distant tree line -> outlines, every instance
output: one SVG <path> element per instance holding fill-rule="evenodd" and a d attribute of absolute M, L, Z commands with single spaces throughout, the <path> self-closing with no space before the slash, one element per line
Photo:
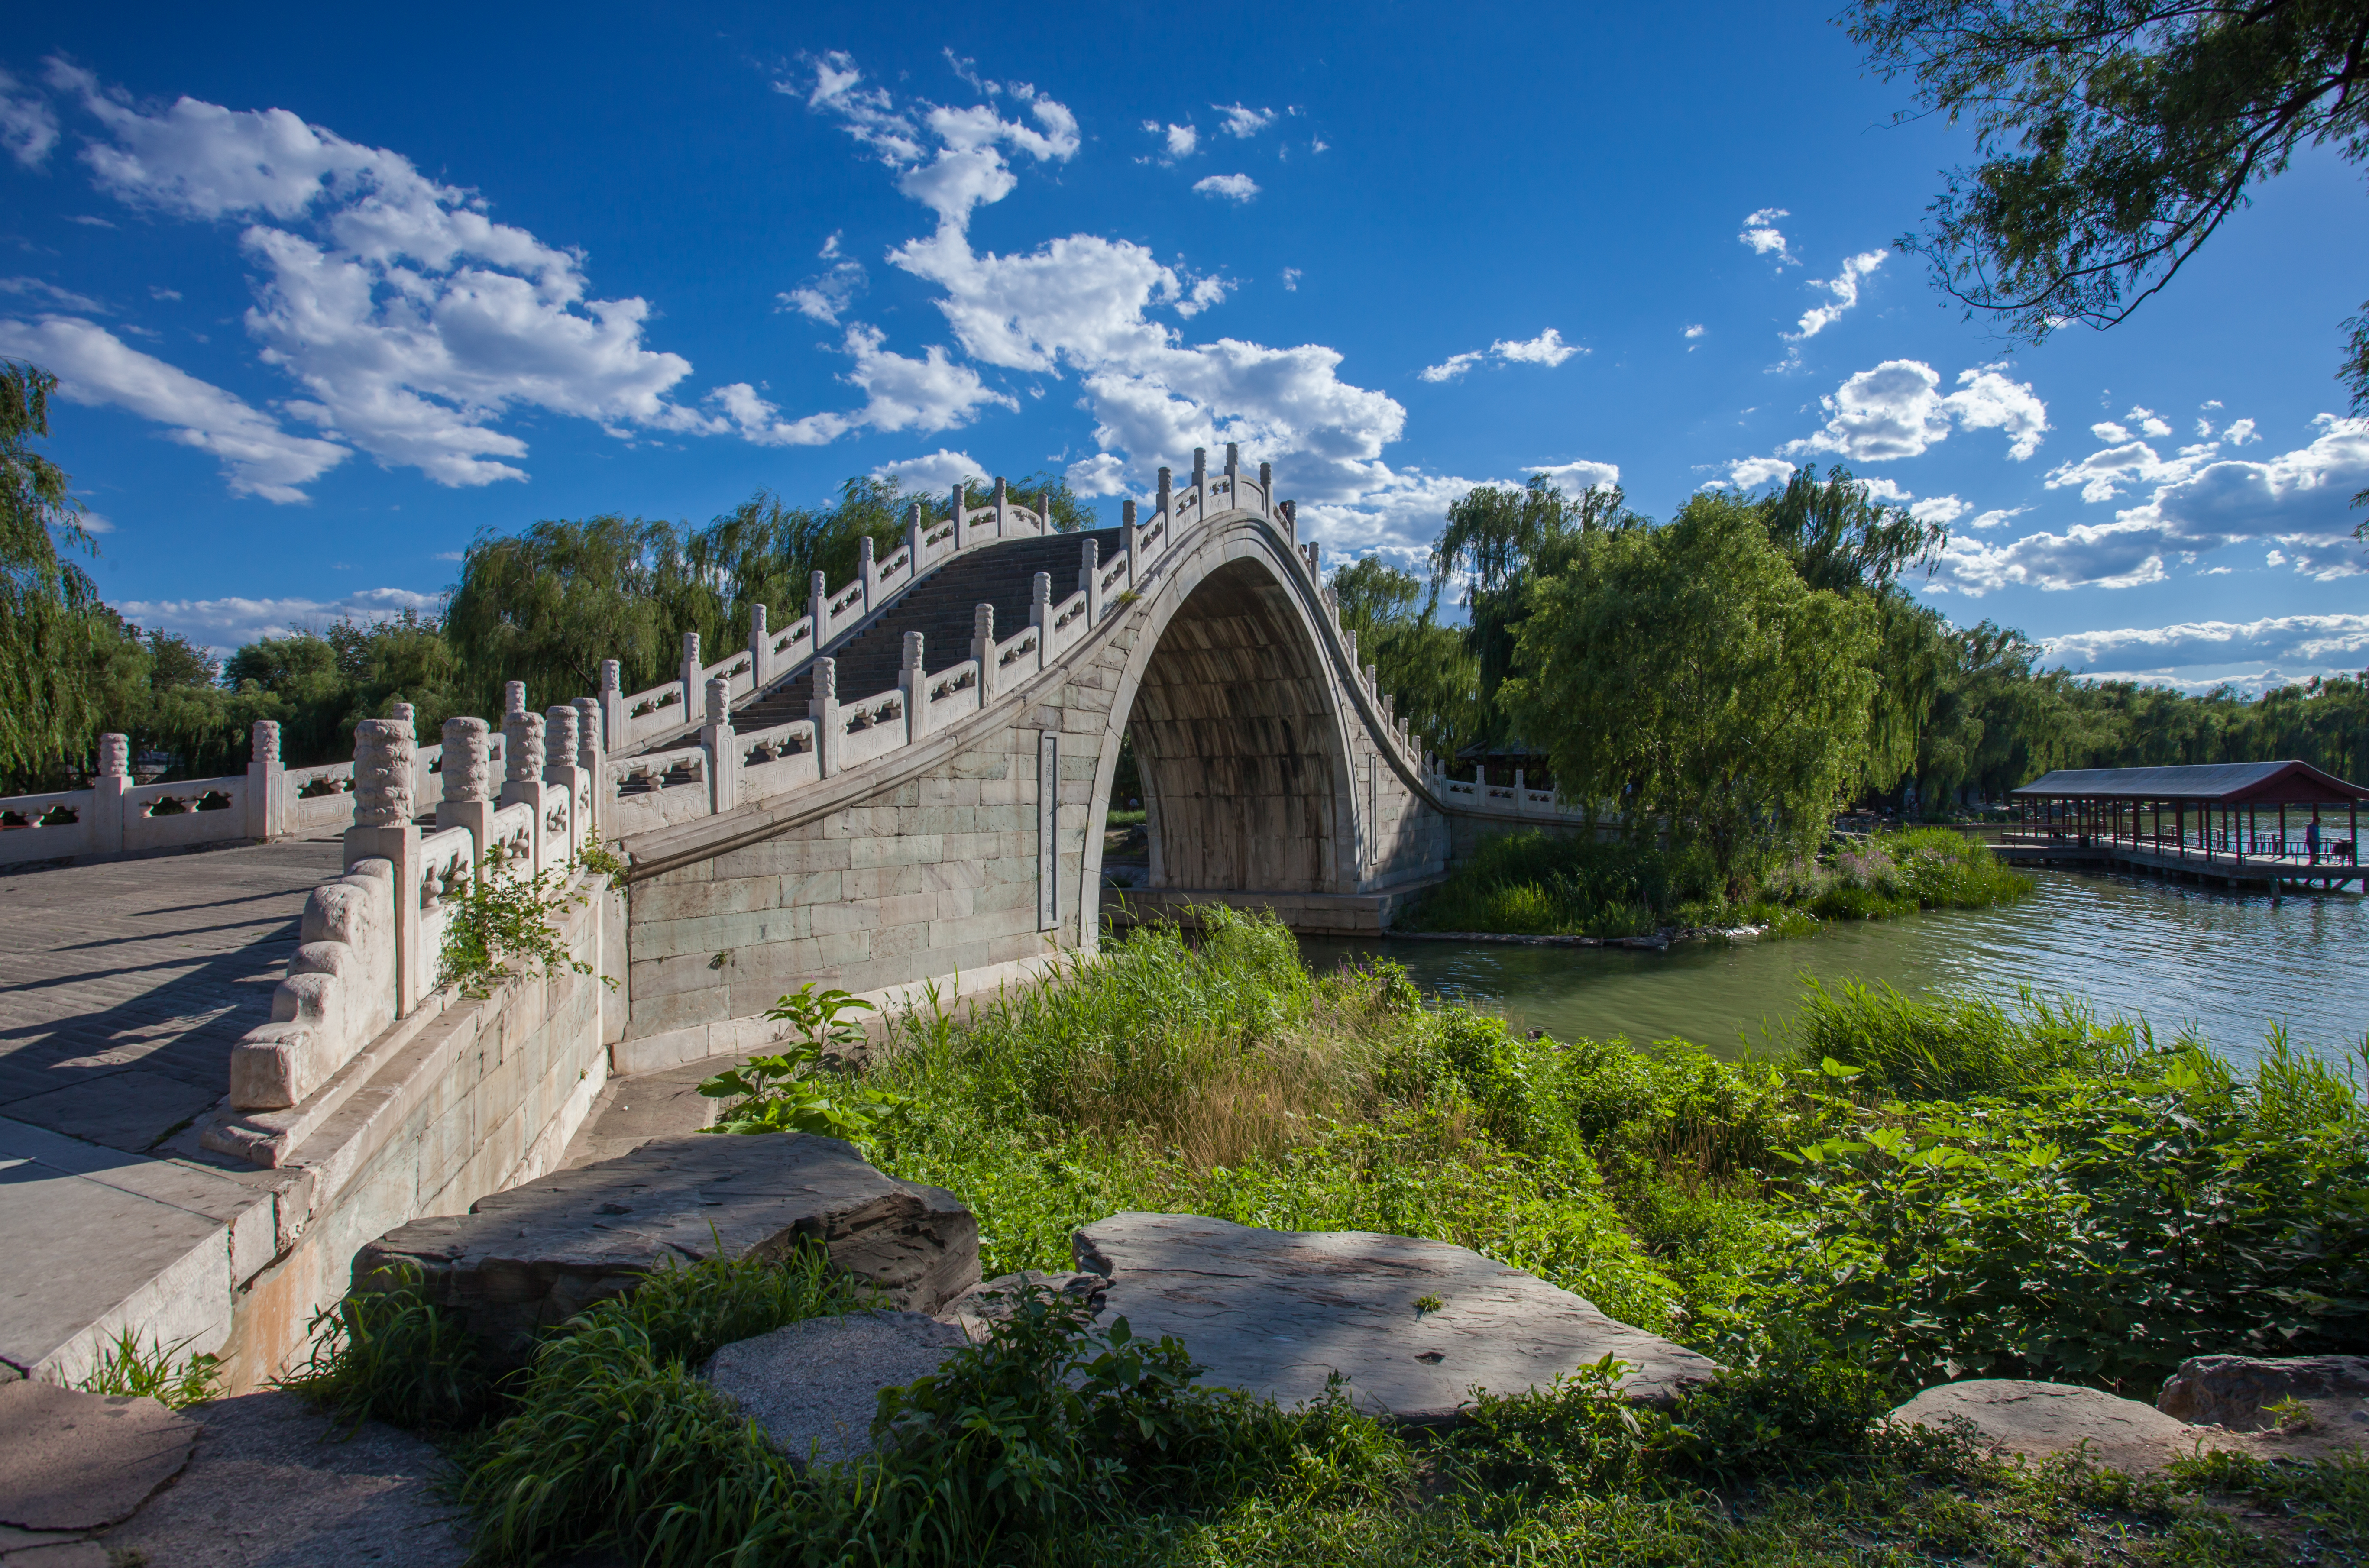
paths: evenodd
<path fill-rule="evenodd" d="M 1664 525 L 1633 512 L 1618 487 L 1569 496 L 1539 476 L 1524 487 L 1482 486 L 1451 506 L 1425 578 L 1369 558 L 1333 574 L 1344 620 L 1403 712 L 1448 755 L 1543 760 L 1565 794 L 1688 841 L 1733 886 L 1824 831 L 1844 805 L 1916 807 L 1928 817 L 1993 798 L 2050 769 L 2299 758 L 2349 778 L 2369 777 L 2369 677 L 2318 678 L 2251 699 L 2227 686 L 2201 695 L 2131 681 L 2085 680 L 2040 666 L 2039 646 L 1990 622 L 1957 628 L 1913 594 L 1913 579 L 1935 565 L 1947 536 L 1839 470 L 1802 471 L 1757 497 L 1698 492 Z M 1464 624 L 1443 624 L 1440 597 L 1460 594 Z"/>

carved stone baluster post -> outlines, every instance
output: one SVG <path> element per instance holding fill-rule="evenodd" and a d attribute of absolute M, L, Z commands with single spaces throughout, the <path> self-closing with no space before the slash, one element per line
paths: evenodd
<path fill-rule="evenodd" d="M 899 680 L 906 716 L 908 744 L 917 742 L 926 735 L 929 724 L 927 679 L 924 662 L 924 635 L 918 630 L 904 633 Z"/>
<path fill-rule="evenodd" d="M 1322 580 L 1321 567 L 1321 545 L 1319 541 L 1311 539 L 1303 546 L 1304 558 L 1312 580 L 1321 584 Z M 1288 511 L 1286 512 L 1287 531 L 1292 531 L 1295 526 Z"/>
<path fill-rule="evenodd" d="M 581 855 L 589 817 L 589 784 L 578 763 L 578 712 L 574 706 L 555 705 L 544 713 L 544 826 L 551 835 L 553 853 L 573 860 Z"/>
<path fill-rule="evenodd" d="M 608 818 L 611 792 L 606 756 L 615 742 L 607 738 L 618 732 L 604 730 L 602 712 L 592 699 L 578 698 L 573 704 L 579 716 L 576 759 L 585 794 L 579 797 L 578 807 L 582 841 L 588 846 L 598 844 Z"/>
<path fill-rule="evenodd" d="M 706 683 L 705 721 L 702 730 L 702 743 L 707 754 L 707 773 L 711 814 L 719 814 L 733 808 L 738 802 L 740 753 L 731 715 L 728 681 L 722 678 L 710 678 Z"/>
<path fill-rule="evenodd" d="M 1166 536 L 1162 540 L 1162 547 L 1173 540 L 1174 514 L 1174 500 L 1170 469 L 1164 466 L 1158 470 L 1155 515 L 1157 519 L 1163 520 L 1170 525 Z"/>
<path fill-rule="evenodd" d="M 769 631 L 767 606 L 761 602 L 752 604 L 749 646 L 752 691 L 762 691 L 772 679 L 772 640 Z"/>
<path fill-rule="evenodd" d="M 607 749 L 622 749 L 628 739 L 630 724 L 621 686 L 621 662 L 616 659 L 603 659 L 601 664 L 601 691 L 597 701 L 600 715 L 597 728 L 592 737 L 593 742 Z"/>
<path fill-rule="evenodd" d="M 130 768 L 130 750 L 128 735 L 110 732 L 99 736 L 97 773 L 93 776 L 88 842 L 94 854 L 120 853 L 124 844 L 127 810 L 126 794 L 132 784 Z"/>
<path fill-rule="evenodd" d="M 1278 511 L 1284 520 L 1287 535 L 1296 538 L 1296 501 L 1287 499 L 1279 504 L 1275 509 Z"/>
<path fill-rule="evenodd" d="M 949 542 L 950 552 L 958 552 L 966 546 L 967 539 L 964 515 L 967 498 L 967 486 L 965 481 L 956 481 L 952 487 L 950 505 L 950 515 L 953 525 L 953 532 Z"/>
<path fill-rule="evenodd" d="M 505 779 L 498 800 L 503 807 L 524 803 L 532 807 L 528 863 L 521 870 L 535 874 L 562 864 L 565 854 L 565 835 L 555 835 L 555 842 L 547 843 L 544 824 L 546 750 L 544 719 L 525 710 L 522 685 L 519 693 L 520 707 L 505 713 L 503 720 Z"/>
<path fill-rule="evenodd" d="M 1271 517 L 1276 514 L 1272 498 L 1273 475 L 1271 463 L 1262 461 L 1259 466 L 1258 483 L 1260 491 L 1262 514 Z M 1285 531 L 1288 538 L 1291 536 L 1290 521 L 1287 519 Z"/>
<path fill-rule="evenodd" d="M 868 613 L 877 599 L 877 577 L 876 548 L 874 538 L 867 532 L 859 538 L 859 555 L 858 571 L 862 589 L 861 604 L 863 612 Z"/>
<path fill-rule="evenodd" d="M 1193 486 L 1196 525 L 1206 520 L 1210 512 L 1207 473 L 1207 452 L 1205 448 L 1196 447 L 1194 452 Z"/>
<path fill-rule="evenodd" d="M 1038 572 L 1032 575 L 1030 621 L 1036 631 L 1036 669 L 1042 670 L 1049 660 L 1049 644 L 1053 630 L 1050 597 L 1051 580 L 1048 573 Z"/>
<path fill-rule="evenodd" d="M 828 597 L 824 572 L 817 568 L 810 575 L 809 596 L 809 612 L 813 628 L 813 647 L 818 652 L 825 645 L 830 630 L 828 619 Z"/>
<path fill-rule="evenodd" d="M 442 795 L 435 813 L 438 830 L 464 827 L 473 834 L 472 869 L 479 868 L 492 841 L 492 818 L 496 809 L 491 768 L 490 727 L 484 719 L 457 715 L 445 721 L 442 732 Z"/>
<path fill-rule="evenodd" d="M 739 805 L 739 746 L 732 738 L 732 684 L 719 676 L 708 681 L 708 723 L 699 729 L 699 745 L 708 748 L 708 812 L 715 816 Z"/>
<path fill-rule="evenodd" d="M 1080 589 L 1086 596 L 1085 624 L 1089 630 L 1098 624 L 1102 614 L 1101 578 L 1098 543 L 1090 537 L 1082 542 Z"/>
<path fill-rule="evenodd" d="M 247 836 L 267 842 L 284 837 L 294 810 L 289 798 L 282 761 L 280 727 L 276 721 L 256 720 L 251 728 L 250 759 L 247 768 L 246 816 Z"/>
<path fill-rule="evenodd" d="M 994 611 L 991 603 L 982 602 L 975 606 L 972 656 L 978 667 L 977 684 L 979 706 L 983 709 L 992 701 L 996 670 L 996 641 L 994 630 Z"/>
<path fill-rule="evenodd" d="M 1124 548 L 1126 552 L 1127 567 L 1125 591 L 1132 591 L 1136 583 L 1140 554 L 1137 503 L 1131 498 L 1123 500 L 1121 505 Z"/>
<path fill-rule="evenodd" d="M 1228 509 L 1238 509 L 1242 504 L 1240 494 L 1240 464 L 1239 443 L 1229 441 L 1226 446 L 1225 471 L 1228 486 Z"/>
<path fill-rule="evenodd" d="M 995 514 L 994 535 L 999 540 L 1007 536 L 1010 501 L 1007 482 L 1003 477 L 998 475 L 993 485 L 991 504 Z"/>
<path fill-rule="evenodd" d="M 704 675 L 699 635 L 694 630 L 682 635 L 682 652 L 680 676 L 681 694 L 678 720 L 690 720 L 698 712 Z"/>
<path fill-rule="evenodd" d="M 909 509 L 907 522 L 907 545 L 908 566 L 906 569 L 905 585 L 909 585 L 919 574 L 922 567 L 923 539 L 926 530 L 922 503 L 916 499 Z"/>
<path fill-rule="evenodd" d="M 418 751 L 411 718 L 407 713 L 400 718 L 363 720 L 356 726 L 354 747 L 354 825 L 344 833 L 343 862 L 347 870 L 366 860 L 385 860 L 392 867 L 395 921 L 395 1012 L 400 1017 L 414 1011 L 432 973 L 432 958 L 420 951 L 420 832 L 415 819 Z"/>
<path fill-rule="evenodd" d="M 836 688 L 836 660 L 827 656 L 814 661 L 808 715 L 814 725 L 818 777 L 828 778 L 839 772 L 841 733 Z"/>
<path fill-rule="evenodd" d="M 504 683 L 503 713 L 505 716 L 514 713 L 522 713 L 526 711 L 526 686 L 523 681 L 510 681 Z"/>

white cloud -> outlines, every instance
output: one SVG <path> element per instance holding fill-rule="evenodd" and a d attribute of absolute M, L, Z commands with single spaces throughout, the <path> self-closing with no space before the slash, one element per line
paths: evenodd
<path fill-rule="evenodd" d="M 841 325 L 841 315 L 867 283 L 865 270 L 858 262 L 841 261 L 830 270 L 777 296 L 782 310 L 795 310 L 813 320 L 831 326 Z"/>
<path fill-rule="evenodd" d="M 2206 621 L 2159 627 L 2092 631 L 2043 640 L 2046 654 L 2078 673 L 2095 673 L 2103 669 L 2164 673 L 2185 667 L 2276 661 L 2315 668 L 2321 674 L 2360 668 L 2369 651 L 2369 614 L 2304 614 L 2268 617 L 2246 623 Z"/>
<path fill-rule="evenodd" d="M 1823 430 L 1788 443 L 1781 451 L 1789 456 L 1831 452 L 1852 463 L 1882 462 L 1917 456 L 1950 435 L 1953 424 L 1967 429 L 1999 429 L 2010 438 L 2009 455 L 2020 461 L 2032 455 L 2047 428 L 2045 406 L 2028 384 L 2009 382 L 1994 368 L 1969 369 L 1959 374 L 1960 391 L 1942 395 L 1940 374 L 1920 361 L 1895 359 L 1853 375 L 1821 401 L 1830 417 Z"/>
<path fill-rule="evenodd" d="M 2262 461 L 2226 459 L 2162 465 L 2152 499 L 2120 510 L 2112 523 L 2073 525 L 2061 533 L 2039 532 L 1998 546 L 1954 542 L 1943 575 L 1957 589 L 1974 595 L 2014 582 L 2053 589 L 2132 586 L 2167 579 L 2172 564 L 2191 565 L 2206 553 L 2250 539 L 2273 539 L 2298 571 L 2324 580 L 2362 573 L 2359 547 L 2350 536 L 2355 519 L 2349 498 L 2369 479 L 2369 421 L 2321 415 L 2315 422 L 2322 433 L 2307 446 Z M 2086 461 L 2094 465 L 2116 454 L 2108 452 Z"/>
<path fill-rule="evenodd" d="M 788 421 L 748 383 L 730 383 L 709 395 L 745 439 L 761 445 L 821 445 L 854 429 L 939 431 L 967 423 L 980 406 L 992 404 L 1017 410 L 1017 399 L 987 388 L 977 371 L 953 362 L 943 347 L 932 345 L 920 361 L 885 350 L 885 334 L 861 323 L 848 327 L 843 347 L 855 364 L 843 380 L 867 393 L 866 406 L 852 413 L 820 412 Z"/>
<path fill-rule="evenodd" d="M 93 315 L 110 314 L 106 306 L 96 300 L 41 280 L 29 277 L 0 278 L 0 293 L 28 296 L 60 309 Z"/>
<path fill-rule="evenodd" d="M 1281 274 L 1281 280 L 1286 292 L 1296 292 L 1299 280 L 1303 276 L 1302 269 L 1296 268 L 1285 268 Z"/>
<path fill-rule="evenodd" d="M 1874 500 L 1897 504 L 1906 503 L 1911 499 L 1912 492 L 1896 481 L 1886 477 L 1878 477 L 1859 481 L 1866 492 Z"/>
<path fill-rule="evenodd" d="M 1766 208 L 1754 212 L 1745 219 L 1737 238 L 1751 248 L 1757 256 L 1777 256 L 1780 266 L 1800 264 L 1791 252 L 1784 235 L 1775 225 L 1776 219 L 1791 216 L 1785 209 Z"/>
<path fill-rule="evenodd" d="M 1798 342 L 1814 337 L 1859 303 L 1861 280 L 1874 272 L 1890 255 L 1888 250 L 1881 248 L 1846 258 L 1837 275 L 1830 280 L 1814 280 L 1809 286 L 1827 291 L 1833 301 L 1813 307 L 1802 316 L 1795 333 L 1784 335 L 1789 341 Z"/>
<path fill-rule="evenodd" d="M 441 609 L 442 596 L 394 588 L 380 588 L 321 601 L 299 598 L 132 601 L 115 606 L 129 620 L 147 629 L 175 632 L 219 652 L 265 636 L 284 635 L 295 630 L 320 631 L 339 621 L 372 622 L 393 618 L 406 610 L 432 614 Z"/>
<path fill-rule="evenodd" d="M 1911 517 L 1920 523 L 1951 525 L 1973 509 L 1971 504 L 1953 495 L 1920 498 L 1908 505 Z"/>
<path fill-rule="evenodd" d="M 1259 193 L 1260 188 L 1253 178 L 1245 174 L 1237 173 L 1226 175 L 1213 175 L 1196 181 L 1192 188 L 1195 192 L 1246 203 Z"/>
<path fill-rule="evenodd" d="M 59 123 L 53 111 L 38 91 L 25 86 L 5 69 L 0 69 L 0 146 L 5 146 L 20 165 L 28 168 L 39 167 L 59 138 Z"/>
<path fill-rule="evenodd" d="M 1789 480 L 1796 465 L 1785 458 L 1769 456 L 1734 460 L 1728 465 L 1728 478 L 1711 483 L 1731 485 L 1741 491 L 1754 490 L 1769 482 Z"/>
<path fill-rule="evenodd" d="M 97 323 L 51 315 L 32 323 L 0 319 L 0 353 L 31 360 L 58 375 L 60 395 L 80 405 L 118 406 L 168 427 L 167 440 L 213 454 L 220 461 L 232 492 L 285 503 L 306 500 L 302 486 L 351 455 L 344 445 L 285 431 L 272 418 L 231 394 L 122 342 Z"/>
<path fill-rule="evenodd" d="M 1146 132 L 1163 137 L 1164 158 L 1171 163 L 1192 155 L 1197 150 L 1198 135 L 1196 128 L 1189 123 L 1162 125 L 1159 120 L 1145 120 L 1142 128 Z"/>
<path fill-rule="evenodd" d="M 1427 367 L 1420 372 L 1420 379 L 1428 383 L 1444 383 L 1459 379 L 1476 364 L 1487 357 L 1487 350 L 1474 350 L 1450 356 L 1440 363 Z"/>
<path fill-rule="evenodd" d="M 1959 389 L 1941 401 L 1962 428 L 1968 429 L 1997 429 L 2009 438 L 2009 457 L 2020 462 L 2032 457 L 2049 427 L 2045 406 L 2030 384 L 2011 382 L 1999 372 L 1999 367 L 1983 367 L 1961 372 L 1958 380 Z"/>
<path fill-rule="evenodd" d="M 1484 349 L 1453 355 L 1440 364 L 1428 367 L 1420 372 L 1420 379 L 1434 383 L 1456 380 L 1483 360 L 1493 358 L 1505 363 L 1534 363 L 1554 368 L 1588 349 L 1563 342 L 1557 328 L 1548 327 L 1533 339 L 1522 340 L 1497 339 Z"/>
<path fill-rule="evenodd" d="M 1246 139 L 1253 136 L 1273 123 L 1277 116 L 1273 109 L 1252 109 L 1239 103 L 1230 105 L 1210 105 L 1222 118 L 1221 129 L 1231 136 Z"/>
<path fill-rule="evenodd" d="M 2256 421 L 2251 418 L 2243 418 L 2232 422 L 2225 430 L 2225 438 L 2231 445 L 2241 446 L 2260 439 L 2256 428 Z"/>
<path fill-rule="evenodd" d="M 899 174 L 898 189 L 936 212 L 943 223 L 962 227 L 977 206 L 1001 200 L 1016 185 L 1006 150 L 1042 161 L 1067 162 L 1081 146 L 1077 121 L 1067 107 L 1023 84 L 1009 89 L 1025 103 L 1036 126 L 1003 118 L 991 107 L 954 108 L 923 104 L 900 109 L 886 88 L 865 88 L 851 55 L 834 51 L 815 63 L 815 82 L 804 95 L 810 109 L 837 116 L 851 135 Z M 775 83 L 778 91 L 796 95 L 800 90 L 785 81 Z"/>
<path fill-rule="evenodd" d="M 1563 343 L 1556 327 L 1548 327 L 1533 339 L 1520 341 L 1501 339 L 1493 343 L 1489 352 L 1508 362 L 1535 363 L 1555 368 L 1585 349 Z"/>
<path fill-rule="evenodd" d="M 1690 340 L 1699 339 L 1707 334 L 1707 326 L 1697 324 L 1686 327 L 1683 334 L 1684 338 Z"/>
<path fill-rule="evenodd" d="M 1541 464 L 1527 471 L 1532 474 L 1543 475 L 1567 494 L 1575 497 L 1595 486 L 1611 487 L 1619 485 L 1619 470 L 1616 464 L 1582 460 L 1560 464 Z"/>
<path fill-rule="evenodd" d="M 287 408 L 393 466 L 411 466 L 451 486 L 523 477 L 524 441 L 487 427 L 521 403 L 594 420 L 612 430 L 633 426 L 687 432 L 722 428 L 666 397 L 692 368 L 682 357 L 647 349 L 641 338 L 650 307 L 642 299 L 591 300 L 580 257 L 488 217 L 482 198 L 425 177 L 401 155 L 346 141 L 284 110 L 238 111 L 185 97 L 148 114 L 76 69 L 53 66 L 52 82 L 74 94 L 108 132 L 82 154 L 100 186 L 129 205 L 189 218 L 246 220 L 241 246 L 264 275 L 246 323 L 270 361 L 296 378 L 310 395 Z"/>
<path fill-rule="evenodd" d="M 979 363 L 1056 381 L 1075 374 L 1093 419 L 1095 452 L 1069 464 L 1070 484 L 1086 494 L 1147 489 L 1155 465 L 1186 466 L 1192 449 L 1240 441 L 1247 458 L 1274 463 L 1281 494 L 1340 513 L 1345 531 L 1389 531 L 1431 482 L 1392 473 L 1380 453 L 1402 433 L 1405 409 L 1390 397 L 1342 381 L 1339 352 L 1316 343 L 1281 349 L 1226 337 L 1192 344 L 1158 313 L 1182 319 L 1219 303 L 1229 286 L 1220 279 L 1189 277 L 1133 241 L 1074 233 L 1007 256 L 974 249 L 967 228 L 970 208 L 934 202 L 935 229 L 892 250 L 890 263 L 937 288 L 937 303 L 964 355 Z M 845 116 L 857 141 L 894 170 L 924 166 L 938 121 L 862 83 L 852 60 L 833 55 L 818 67 L 815 93 L 799 92 L 822 111 Z M 797 426 L 768 414 L 752 390 L 743 388 L 734 418 L 767 433 Z M 981 184 L 981 202 L 1001 198 L 1014 183 L 1011 178 Z M 1415 525 L 1425 540 L 1439 526 L 1436 512 Z M 928 199 L 899 177 L 908 195 Z"/>
<path fill-rule="evenodd" d="M 987 475 L 986 467 L 968 454 L 942 448 L 927 455 L 898 460 L 881 464 L 871 472 L 874 478 L 896 480 L 908 491 L 950 494 L 955 484 L 979 479 Z"/>

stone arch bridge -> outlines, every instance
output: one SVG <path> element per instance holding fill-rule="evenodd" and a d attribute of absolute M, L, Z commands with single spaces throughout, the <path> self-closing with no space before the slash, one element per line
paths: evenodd
<path fill-rule="evenodd" d="M 601 833 L 628 862 L 624 1054 L 645 1065 L 722 1053 L 769 1036 L 761 1013 L 784 991 L 813 979 L 864 994 L 962 974 L 965 989 L 1094 945 L 1107 903 L 1134 915 L 1196 901 L 1269 908 L 1300 931 L 1379 931 L 1396 903 L 1436 879 L 1484 824 L 1565 818 L 1551 793 L 1446 777 L 1363 665 L 1289 503 L 1273 500 L 1271 469 L 1245 472 L 1232 445 L 1216 472 L 1199 452 L 1183 486 L 1163 468 L 1148 512 L 1127 501 L 1119 528 L 1059 534 L 997 485 L 994 501 L 927 526 L 916 507 L 904 546 L 834 596 L 818 580 L 807 617 L 779 635 L 759 620 L 749 648 L 709 667 L 690 645 L 680 679 L 649 693 L 603 692 L 603 727 L 634 751 L 610 761 Z M 1149 878 L 1119 893 L 1104 877 L 1104 823 L 1123 738 L 1132 736 L 1148 820 Z"/>

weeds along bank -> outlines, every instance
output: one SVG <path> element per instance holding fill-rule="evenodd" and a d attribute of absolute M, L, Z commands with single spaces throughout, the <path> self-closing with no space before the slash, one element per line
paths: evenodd
<path fill-rule="evenodd" d="M 863 1138 L 882 1169 L 955 1190 L 978 1213 L 986 1272 L 1070 1266 L 1069 1231 L 1121 1208 L 1184 1210 L 1265 1227 L 1386 1230 L 1464 1244 L 1590 1298 L 1612 1314 L 1735 1364 L 1803 1335 L 1827 1343 L 1907 1391 L 1970 1375 L 2054 1378 L 2144 1397 L 2187 1355 L 2369 1352 L 2369 1116 L 2355 1078 L 2273 1043 L 2267 1066 L 2246 1079 L 2198 1041 L 2157 1041 L 2144 1023 L 2099 1018 L 2076 1003 L 1908 998 L 1884 989 L 1810 990 L 1784 1058 L 1726 1063 L 1688 1047 L 1521 1039 L 1486 1013 L 1424 1004 L 1393 967 L 1311 976 L 1280 925 L 1209 911 L 1199 943 L 1155 927 L 1077 965 L 1069 980 L 1006 993 L 963 1026 L 910 1016 L 868 1082 L 909 1098 L 907 1108 Z"/>
<path fill-rule="evenodd" d="M 1335 1399 L 1297 1413 L 1199 1384 L 1184 1347 L 1144 1345 L 1038 1298 L 943 1372 L 883 1402 L 884 1455 L 860 1465 L 801 1471 L 780 1459 L 695 1374 L 717 1345 L 858 1302 L 814 1260 L 696 1265 L 555 1330 L 525 1375 L 491 1386 L 434 1310 L 398 1293 L 348 1306 L 303 1386 L 337 1409 L 446 1433 L 485 1562 L 545 1562 L 588 1547 L 653 1563 L 1381 1563 L 2359 1562 L 2369 1549 L 2369 1464 L 2271 1465 L 2222 1456 L 2144 1482 L 2068 1463 L 2009 1471 L 1945 1437 L 1890 1432 L 1877 1417 L 1920 1385 L 1978 1373 L 2043 1376 L 2148 1395 L 2175 1361 L 2197 1351 L 2369 1349 L 2369 1118 L 2352 1082 L 2277 1050 L 2258 1079 L 2240 1081 L 2205 1049 L 2066 1007 L 1912 1001 L 1882 991 L 1812 992 L 1785 1059 L 1727 1065 L 1690 1050 L 1517 1039 L 1486 1015 L 1426 1006 L 1392 969 L 1311 976 L 1280 926 L 1213 910 L 1192 944 L 1173 929 L 1147 928 L 1054 983 L 1008 992 L 967 1021 L 909 1013 L 861 1084 L 808 1068 L 792 1085 L 743 1078 L 784 1108 L 735 1107 L 743 1126 L 822 1118 L 857 1136 L 885 1170 L 952 1187 L 978 1211 L 987 1272 L 1068 1265 L 1070 1228 L 1125 1208 L 1184 1208 L 1272 1227 L 1379 1229 L 1471 1244 L 1711 1352 L 1733 1370 L 1667 1412 L 1626 1407 L 1603 1371 L 1479 1406 L 1471 1425 L 1448 1432 L 1390 1429 Z M 832 1021 L 807 998 L 798 1026 L 826 1037 Z"/>
<path fill-rule="evenodd" d="M 1913 829 L 1834 842 L 1819 853 L 1790 861 L 1757 877 L 1749 896 L 1731 898 L 1719 885 L 1707 858 L 1623 842 L 1608 842 L 1533 830 L 1491 839 L 1413 910 L 1406 923 L 1412 930 L 1619 937 L 1670 927 L 1758 925 L 1782 935 L 1811 935 L 1824 921 L 1883 918 L 1933 909 L 1974 909 L 2019 899 L 2031 891 L 2031 879 L 1997 864 L 1986 847 L 1950 829 Z"/>

